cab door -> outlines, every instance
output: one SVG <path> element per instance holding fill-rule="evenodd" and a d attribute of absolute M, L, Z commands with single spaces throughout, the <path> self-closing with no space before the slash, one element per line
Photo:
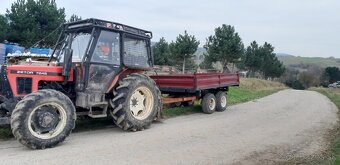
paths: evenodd
<path fill-rule="evenodd" d="M 87 80 L 86 87 L 86 91 L 91 92 L 101 93 L 105 93 L 108 89 L 121 66 L 121 62 L 120 57 L 121 59 L 120 42 L 120 34 L 116 32 L 101 30 L 98 38 L 91 55 L 88 65 L 86 74 Z"/>

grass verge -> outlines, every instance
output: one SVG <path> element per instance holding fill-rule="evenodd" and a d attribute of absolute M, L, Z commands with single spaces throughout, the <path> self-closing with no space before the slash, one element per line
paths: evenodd
<path fill-rule="evenodd" d="M 334 133 L 331 138 L 331 143 L 330 154 L 329 159 L 324 162 L 324 164 L 333 164 L 337 165 L 340 164 L 340 124 L 339 120 L 337 126 L 333 131 Z M 316 91 L 328 97 L 338 108 L 340 111 L 340 89 L 321 88 L 311 88 L 310 90 Z M 338 112 L 338 116 L 340 120 L 340 112 Z"/>

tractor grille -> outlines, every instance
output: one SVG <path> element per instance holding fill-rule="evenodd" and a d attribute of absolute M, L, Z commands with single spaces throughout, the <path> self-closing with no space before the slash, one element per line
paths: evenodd
<path fill-rule="evenodd" d="M 17 78 L 17 93 L 20 94 L 28 94 L 32 92 L 32 78 L 24 78 L 21 77 Z"/>

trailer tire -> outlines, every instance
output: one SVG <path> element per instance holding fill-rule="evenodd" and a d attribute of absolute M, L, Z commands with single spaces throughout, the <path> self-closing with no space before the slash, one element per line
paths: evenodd
<path fill-rule="evenodd" d="M 221 112 L 226 110 L 227 108 L 227 96 L 225 92 L 224 91 L 220 91 L 214 96 L 216 96 L 216 100 L 217 104 L 216 107 L 216 111 Z"/>
<path fill-rule="evenodd" d="M 161 116 L 160 113 L 162 105 L 161 101 L 160 92 L 154 81 L 146 75 L 134 73 L 123 79 L 119 82 L 119 86 L 115 89 L 114 93 L 114 97 L 111 101 L 112 110 L 110 112 L 114 122 L 117 126 L 127 131 L 140 131 L 145 129 L 149 127 L 153 121 L 157 119 L 158 116 Z"/>
<path fill-rule="evenodd" d="M 66 137 L 70 134 L 72 130 L 75 126 L 76 115 L 76 111 L 74 106 L 72 102 L 67 96 L 60 92 L 53 90 L 47 89 L 45 90 L 40 90 L 25 96 L 22 100 L 18 102 L 11 116 L 11 126 L 12 132 L 15 138 L 22 144 L 32 149 L 40 149 L 51 148 L 64 141 Z"/>
<path fill-rule="evenodd" d="M 216 108 L 216 96 L 215 98 L 214 94 L 210 93 L 208 93 L 205 95 L 204 96 L 202 100 L 202 108 L 203 112 L 207 114 L 211 114 L 215 112 Z"/>

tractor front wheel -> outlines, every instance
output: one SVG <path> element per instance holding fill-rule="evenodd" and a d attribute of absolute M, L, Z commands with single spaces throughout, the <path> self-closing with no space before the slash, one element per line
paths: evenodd
<path fill-rule="evenodd" d="M 75 108 L 71 100 L 67 96 L 60 92 L 53 90 L 40 90 L 26 96 L 20 101 L 18 103 L 13 111 L 11 118 L 11 126 L 13 134 L 18 141 L 24 145 L 30 148 L 34 149 L 38 149 L 51 148 L 64 141 L 66 137 L 70 134 L 75 125 L 76 116 L 75 112 Z"/>

